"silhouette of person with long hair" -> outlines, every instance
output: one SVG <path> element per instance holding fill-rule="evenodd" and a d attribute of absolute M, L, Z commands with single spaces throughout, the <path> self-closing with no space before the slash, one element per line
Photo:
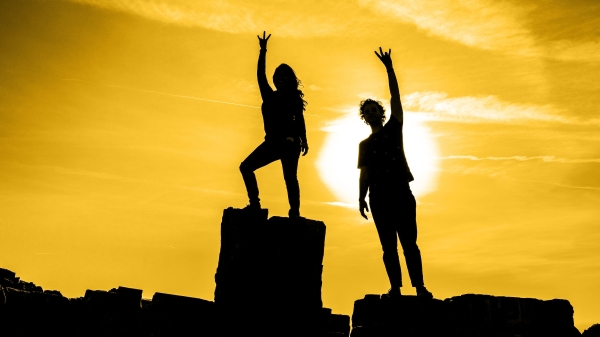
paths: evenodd
<path fill-rule="evenodd" d="M 289 217 L 296 218 L 300 217 L 300 192 L 297 177 L 297 171 L 300 152 L 305 156 L 308 152 L 308 146 L 303 112 L 307 103 L 303 98 L 304 94 L 299 88 L 301 83 L 290 66 L 282 63 L 276 69 L 273 76 L 273 81 L 277 90 L 272 89 L 267 80 L 266 73 L 266 61 L 267 43 L 271 35 L 265 37 L 267 32 L 263 32 L 263 37 L 258 36 L 260 49 L 257 70 L 258 85 L 263 102 L 261 108 L 266 136 L 264 142 L 257 147 L 240 165 L 240 170 L 248 193 L 249 203 L 245 209 L 257 210 L 261 208 L 258 186 L 254 171 L 277 160 L 281 161 L 290 206 Z"/>
<path fill-rule="evenodd" d="M 360 102 L 359 115 L 364 122 L 371 127 L 372 134 L 360 143 L 359 148 L 358 168 L 360 169 L 359 190 L 359 211 L 366 220 L 365 210 L 370 211 L 365 199 L 368 190 L 371 211 L 383 250 L 383 260 L 391 286 L 386 295 L 393 298 L 401 296 L 402 279 L 396 239 L 399 238 L 405 257 L 412 286 L 416 287 L 418 298 L 432 298 L 433 296 L 424 286 L 421 255 L 417 243 L 416 202 L 409 185 L 414 179 L 410 171 L 404 152 L 402 131 L 403 123 L 403 115 L 398 84 L 391 60 L 391 49 L 386 53 L 379 48 L 380 53 L 374 52 L 385 66 L 387 71 L 391 96 L 391 117 L 384 126 L 385 110 L 380 101 L 367 99 Z"/>

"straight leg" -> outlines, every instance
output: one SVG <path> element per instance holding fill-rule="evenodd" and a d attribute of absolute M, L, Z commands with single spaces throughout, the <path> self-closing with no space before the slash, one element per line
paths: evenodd
<path fill-rule="evenodd" d="M 402 192 L 401 201 L 401 205 L 398 211 L 398 215 L 399 219 L 396 223 L 396 229 L 404 254 L 411 283 L 413 287 L 419 287 L 424 285 L 421 254 L 417 242 L 416 204 L 416 202 L 411 190 L 409 189 Z"/>
<path fill-rule="evenodd" d="M 400 264 L 397 247 L 397 235 L 395 223 L 397 220 L 393 203 L 386 197 L 374 198 L 371 195 L 370 200 L 371 215 L 372 214 L 382 247 L 383 253 L 383 261 L 392 289 L 402 287 L 402 280 Z"/>
<path fill-rule="evenodd" d="M 296 141 L 292 142 L 286 141 L 282 146 L 281 162 L 283 173 L 288 195 L 288 199 L 290 206 L 290 216 L 295 215 L 299 215 L 300 201 L 300 194 L 299 183 L 297 177 L 297 172 L 300 153 L 300 146 Z"/>

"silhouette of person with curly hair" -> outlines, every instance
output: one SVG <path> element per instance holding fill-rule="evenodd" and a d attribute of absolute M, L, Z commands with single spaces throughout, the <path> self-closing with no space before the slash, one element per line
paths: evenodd
<path fill-rule="evenodd" d="M 365 210 L 370 211 L 365 199 L 368 190 L 371 211 L 383 250 L 383 260 L 391 286 L 386 295 L 395 298 L 401 296 L 402 279 L 397 244 L 399 238 L 404 254 L 412 286 L 416 287 L 418 298 L 432 298 L 433 296 L 424 286 L 421 255 L 417 243 L 416 202 L 409 185 L 414 179 L 409 168 L 404 152 L 402 131 L 403 123 L 403 110 L 401 105 L 399 89 L 391 58 L 391 49 L 386 53 L 379 48 L 380 53 L 374 52 L 385 66 L 387 71 L 391 96 L 391 117 L 384 126 L 385 110 L 380 101 L 368 99 L 361 102 L 359 115 L 371 128 L 372 134 L 360 143 L 359 148 L 358 168 L 360 169 L 359 190 L 359 211 L 366 220 Z"/>

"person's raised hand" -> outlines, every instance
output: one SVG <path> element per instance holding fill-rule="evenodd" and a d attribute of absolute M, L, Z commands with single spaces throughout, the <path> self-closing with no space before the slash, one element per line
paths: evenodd
<path fill-rule="evenodd" d="M 257 36 L 259 40 L 259 44 L 260 48 L 266 50 L 267 48 L 267 43 L 271 35 L 270 33 L 269 36 L 266 36 L 266 32 L 264 31 L 263 30 L 263 35 L 262 39 L 258 34 Z"/>
<path fill-rule="evenodd" d="M 368 220 L 368 218 L 365 213 L 365 209 L 368 213 L 369 212 L 369 208 L 365 200 L 364 199 L 360 199 L 362 200 L 359 200 L 359 207 L 360 213 L 362 216 L 364 218 Z"/>
<path fill-rule="evenodd" d="M 390 48 L 388 52 L 383 52 L 381 47 L 379 48 L 379 52 L 378 54 L 376 50 L 375 53 L 377 56 L 385 66 L 388 70 L 393 68 L 391 57 L 391 50 Z"/>

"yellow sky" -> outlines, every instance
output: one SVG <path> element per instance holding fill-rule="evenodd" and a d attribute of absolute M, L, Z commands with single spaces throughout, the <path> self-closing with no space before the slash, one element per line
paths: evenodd
<path fill-rule="evenodd" d="M 386 73 L 372 51 L 379 46 L 392 48 L 408 125 L 415 125 L 412 136 L 406 138 L 412 168 L 426 158 L 414 184 L 428 185 L 418 196 L 419 238 L 427 286 L 439 299 L 469 293 L 571 300 L 577 325 L 582 331 L 600 318 L 600 243 L 600 177 L 599 95 L 600 47 L 596 29 L 600 24 L 600 5 L 593 1 L 490 1 L 480 0 L 400 1 L 268 1 L 114 0 L 40 1 L 0 1 L 0 265 L 47 289 L 58 289 L 68 296 L 82 296 L 86 288 L 107 289 L 120 285 L 144 289 L 146 298 L 159 291 L 212 299 L 219 248 L 219 227 L 223 208 L 246 205 L 245 189 L 237 167 L 264 137 L 255 75 L 258 52 L 257 33 L 272 33 L 266 65 L 269 80 L 278 63 L 289 63 L 303 82 L 308 106 L 306 121 L 311 152 L 300 160 L 299 176 L 304 216 L 326 222 L 327 231 L 322 300 L 337 313 L 351 314 L 353 301 L 368 293 L 383 293 L 389 288 L 374 225 L 365 220 L 340 195 L 340 184 L 354 186 L 356 143 L 344 136 L 370 132 L 355 114 L 358 101 L 369 96 L 388 100 Z M 287 214 L 287 198 L 279 163 L 257 171 L 264 206 L 274 215 Z M 349 164 L 336 169 L 348 182 L 334 182 L 327 173 L 327 144 L 338 144 Z"/>

